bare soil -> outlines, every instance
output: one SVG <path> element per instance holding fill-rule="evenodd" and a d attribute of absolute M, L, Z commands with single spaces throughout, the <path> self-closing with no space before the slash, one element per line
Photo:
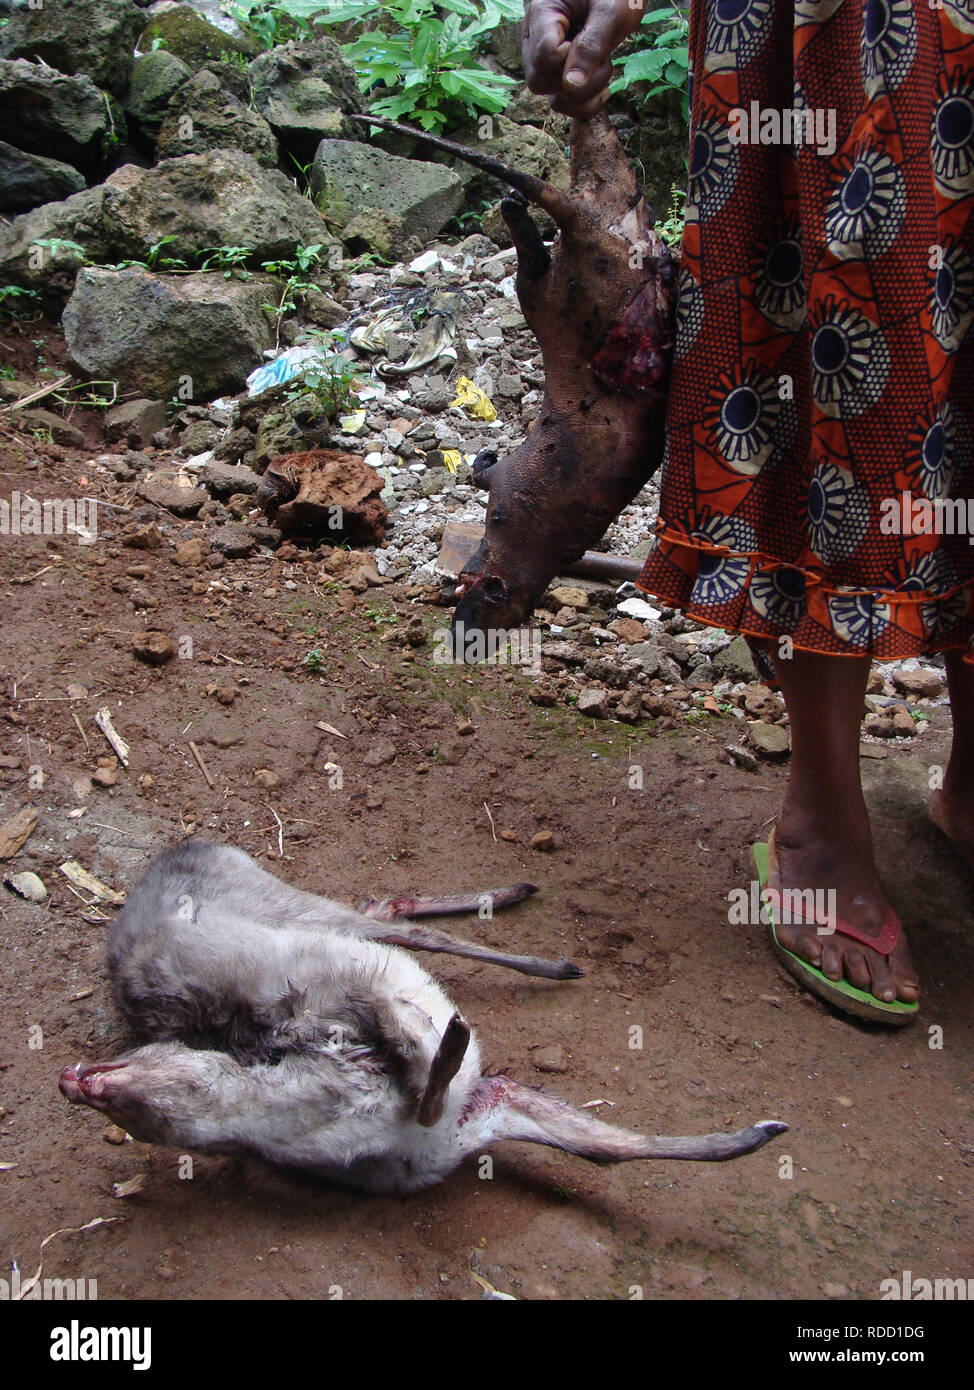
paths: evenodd
<path fill-rule="evenodd" d="M 912 945 L 925 990 L 918 1024 L 900 1033 L 848 1023 L 800 992 L 776 964 L 760 928 L 728 925 L 728 892 L 750 883 L 747 846 L 765 833 L 781 796 L 786 766 L 739 771 L 721 750 L 737 731 L 721 715 L 663 728 L 651 720 L 631 728 L 529 703 L 524 672 L 439 666 L 394 638 L 395 622 L 421 613 L 432 635 L 449 613 L 408 600 L 402 584 L 354 597 L 324 580 L 313 560 L 248 559 L 215 571 L 176 567 L 169 549 L 125 549 L 104 510 L 98 542 L 0 536 L 0 823 L 31 802 L 41 822 L 5 872 L 37 871 L 51 893 L 40 906 L 0 889 L 0 1264 L 32 1274 L 49 1233 L 111 1216 L 115 1222 L 56 1238 L 45 1250 L 45 1274 L 97 1279 L 100 1298 L 249 1299 L 467 1299 L 481 1296 L 469 1264 L 519 1299 L 831 1298 L 876 1299 L 885 1278 L 974 1276 L 971 1204 L 974 956 L 971 876 L 924 815 L 931 766 L 945 763 L 950 738 L 945 710 L 909 749 L 871 749 L 862 762 L 881 868 Z M 608 1170 L 522 1144 L 497 1147 L 491 1178 L 471 1163 L 437 1188 L 406 1200 L 354 1196 L 244 1160 L 196 1157 L 188 1179 L 175 1152 L 106 1142 L 102 1117 L 64 1102 L 56 1083 L 66 1062 L 110 1056 L 127 1043 L 110 1001 L 102 960 L 110 909 L 72 890 L 58 866 L 72 858 L 109 886 L 124 892 L 153 853 L 188 833 L 237 844 L 295 884 L 353 902 L 372 895 L 476 889 L 529 879 L 541 892 L 521 909 L 466 928 L 514 951 L 572 956 L 586 976 L 560 985 L 438 956 L 432 965 L 481 1036 L 489 1063 L 643 1131 L 686 1133 L 781 1117 L 792 1132 L 754 1156 L 725 1166 L 634 1164 Z M 131 492 L 89 466 L 102 447 L 95 416 L 83 420 L 93 452 L 49 445 L 17 430 L 0 414 L 0 497 L 97 495 L 127 506 Z M 76 785 L 111 755 L 93 717 L 105 705 L 132 752 L 114 787 Z M 186 654 L 156 669 L 133 658 L 134 635 L 162 628 Z M 365 756 L 390 739 L 395 760 L 370 766 Z M 174 539 L 202 531 L 160 513 Z M 141 1193 L 117 1199 L 113 1186 L 141 1175 Z M 48 363 L 57 366 L 57 339 L 36 331 Z M 550 853 L 529 848 L 537 830 L 554 832 Z M 196 744 L 215 785 L 208 786 L 187 742 Z M 333 789 L 327 763 L 341 765 L 343 786 Z M 281 780 L 267 788 L 254 778 L 264 768 Z M 302 660 L 319 648 L 320 670 Z"/>

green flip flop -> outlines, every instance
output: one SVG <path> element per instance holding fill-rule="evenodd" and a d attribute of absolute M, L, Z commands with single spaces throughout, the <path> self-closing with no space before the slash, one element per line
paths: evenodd
<path fill-rule="evenodd" d="M 817 967 L 782 945 L 777 936 L 774 905 L 764 897 L 770 874 L 770 842 L 754 844 L 751 848 L 753 866 L 759 883 L 763 902 L 770 918 L 770 941 L 781 963 L 804 987 L 838 1009 L 868 1021 L 897 1026 L 906 1025 L 914 1021 L 919 1011 L 919 1004 L 900 1001 L 887 1003 L 860 989 L 847 980 L 832 981 Z M 902 927 L 892 910 L 878 938 L 872 939 L 839 920 L 836 925 L 837 934 L 881 950 L 883 955 L 890 955 Z"/>

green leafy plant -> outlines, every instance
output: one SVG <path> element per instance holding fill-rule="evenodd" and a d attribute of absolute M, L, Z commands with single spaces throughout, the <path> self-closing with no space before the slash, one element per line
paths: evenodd
<path fill-rule="evenodd" d="M 355 65 L 361 88 L 372 96 L 370 111 L 392 119 L 410 118 L 426 130 L 439 131 L 485 112 L 495 114 L 507 107 L 516 80 L 492 71 L 471 60 L 480 39 L 501 19 L 514 17 L 512 5 L 495 0 L 482 8 L 471 0 L 390 0 L 383 6 L 386 27 L 375 27 L 342 48 L 345 56 Z"/>
<path fill-rule="evenodd" d="M 303 665 L 307 667 L 310 671 L 317 673 L 323 670 L 325 666 L 325 659 L 321 649 L 315 648 L 307 653 L 303 660 Z"/>
<path fill-rule="evenodd" d="M 301 366 L 289 386 L 286 397 L 290 401 L 310 399 L 316 415 L 332 418 L 355 405 L 355 392 L 359 382 L 356 364 L 338 350 L 346 345 L 344 334 L 333 332 L 307 335 L 310 341 L 318 343 L 322 350 L 320 357 Z"/>
<path fill-rule="evenodd" d="M 644 95 L 647 99 L 665 92 L 676 91 L 681 95 L 684 120 L 689 121 L 688 83 L 689 79 L 689 9 L 674 0 L 671 4 L 647 12 L 634 38 L 635 46 L 624 51 L 616 66 L 619 74 L 610 86 L 612 94 L 627 91 L 637 84 L 650 83 Z"/>
<path fill-rule="evenodd" d="M 665 243 L 672 247 L 679 247 L 682 240 L 685 218 L 686 191 L 673 184 L 671 188 L 671 202 L 665 219 L 657 225 L 657 230 Z"/>
<path fill-rule="evenodd" d="M 294 311 L 296 304 L 295 296 L 300 293 L 318 288 L 314 282 L 305 278 L 320 261 L 323 242 L 309 247 L 297 246 L 294 258 L 263 262 L 261 267 L 272 275 L 285 280 L 278 305 L 266 304 L 263 307 L 276 315 L 276 350 L 280 347 L 281 328 L 285 314 Z"/>
<path fill-rule="evenodd" d="M 0 286 L 0 319 L 21 320 L 30 320 L 40 316 L 40 301 L 37 291 L 16 286 Z"/>
<path fill-rule="evenodd" d="M 251 248 L 244 246 L 223 246 L 219 247 L 204 248 L 199 254 L 202 258 L 200 268 L 205 271 L 214 268 L 223 270 L 225 279 L 229 279 L 235 274 L 242 279 L 249 278 L 249 272 L 242 268 L 253 253 Z"/>
<path fill-rule="evenodd" d="M 316 14 L 329 9 L 328 0 L 225 0 L 222 8 L 247 35 L 268 49 L 292 39 L 300 40 L 312 37 L 313 31 L 310 21 Z"/>
<path fill-rule="evenodd" d="M 161 252 L 169 244 L 176 240 L 176 236 L 172 234 L 163 238 L 149 248 L 145 261 L 131 259 L 120 261 L 115 268 L 120 269 L 132 267 L 138 267 L 150 270 L 156 269 L 173 270 L 185 269 L 187 264 L 185 260 L 180 258 L 164 257 Z"/>
<path fill-rule="evenodd" d="M 51 257 L 64 253 L 78 256 L 82 262 L 86 260 L 86 250 L 76 242 L 64 238 L 52 237 L 35 239 L 30 245 L 40 247 L 50 252 Z"/>
<path fill-rule="evenodd" d="M 499 114 L 507 105 L 516 80 L 483 67 L 474 57 L 477 48 L 500 23 L 523 18 L 523 0 L 225 0 L 224 9 L 256 40 L 267 48 L 293 37 L 310 37 L 316 29 L 357 22 L 367 26 L 361 35 L 343 46 L 344 56 L 354 65 L 361 90 L 374 96 L 371 109 L 380 115 L 395 119 L 406 117 L 435 132 L 483 113 Z"/>

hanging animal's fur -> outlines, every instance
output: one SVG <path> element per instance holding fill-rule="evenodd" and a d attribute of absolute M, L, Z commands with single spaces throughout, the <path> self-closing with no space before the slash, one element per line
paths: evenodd
<path fill-rule="evenodd" d="M 137 1139 L 205 1152 L 249 1155 L 372 1192 L 412 1191 L 438 1182 L 467 1157 L 507 1138 L 550 1145 L 603 1164 L 645 1157 L 721 1161 L 754 1151 L 787 1128 L 768 1120 L 734 1133 L 681 1138 L 647 1138 L 600 1122 L 563 1101 L 504 1076 L 483 1077 L 477 1041 L 438 983 L 403 948 L 462 955 L 543 978 L 566 981 L 581 975 L 573 964 L 499 952 L 404 919 L 512 905 L 534 892 L 530 884 L 465 898 L 401 899 L 366 904 L 362 912 L 284 884 L 235 848 L 187 841 L 153 859 L 110 930 L 109 967 L 116 1003 L 145 1044 L 107 1063 L 80 1062 L 63 1070 L 60 1087 L 65 1097 L 103 1112 Z"/>
<path fill-rule="evenodd" d="M 663 455 L 666 384 L 674 337 L 678 259 L 659 237 L 632 167 L 606 114 L 572 121 L 570 187 L 567 191 L 511 168 L 473 149 L 371 116 L 354 119 L 406 133 L 497 177 L 512 189 L 501 208 L 518 254 L 517 294 L 525 318 L 541 348 L 547 385 L 540 415 L 526 440 L 505 459 L 486 449 L 474 461 L 474 481 L 488 492 L 485 540 L 459 581 L 453 627 L 456 655 L 506 646 L 506 632 L 529 618 L 551 580 L 595 543 L 655 472 Z M 546 211 L 560 232 L 549 251 L 528 211 L 529 203 Z M 478 644 L 464 641 L 473 630 L 487 634 Z"/>

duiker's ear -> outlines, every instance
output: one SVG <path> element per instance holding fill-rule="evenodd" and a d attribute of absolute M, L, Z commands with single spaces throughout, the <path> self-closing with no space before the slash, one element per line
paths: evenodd
<path fill-rule="evenodd" d="M 546 1144 L 598 1163 L 612 1163 L 640 1159 L 678 1159 L 719 1163 L 754 1151 L 789 1128 L 781 1122 L 763 1121 L 734 1133 L 681 1137 L 648 1137 L 605 1124 L 556 1097 L 522 1085 L 506 1077 L 483 1078 L 471 1100 L 471 1107 L 484 1116 L 470 1149 L 476 1150 L 493 1141 L 508 1140 Z"/>
<path fill-rule="evenodd" d="M 421 1126 L 430 1127 L 436 1124 L 442 1115 L 449 1085 L 459 1070 L 468 1047 L 471 1035 L 470 1028 L 458 1013 L 454 1013 L 445 1030 L 430 1068 L 429 1076 L 417 1110 L 417 1121 Z"/>

